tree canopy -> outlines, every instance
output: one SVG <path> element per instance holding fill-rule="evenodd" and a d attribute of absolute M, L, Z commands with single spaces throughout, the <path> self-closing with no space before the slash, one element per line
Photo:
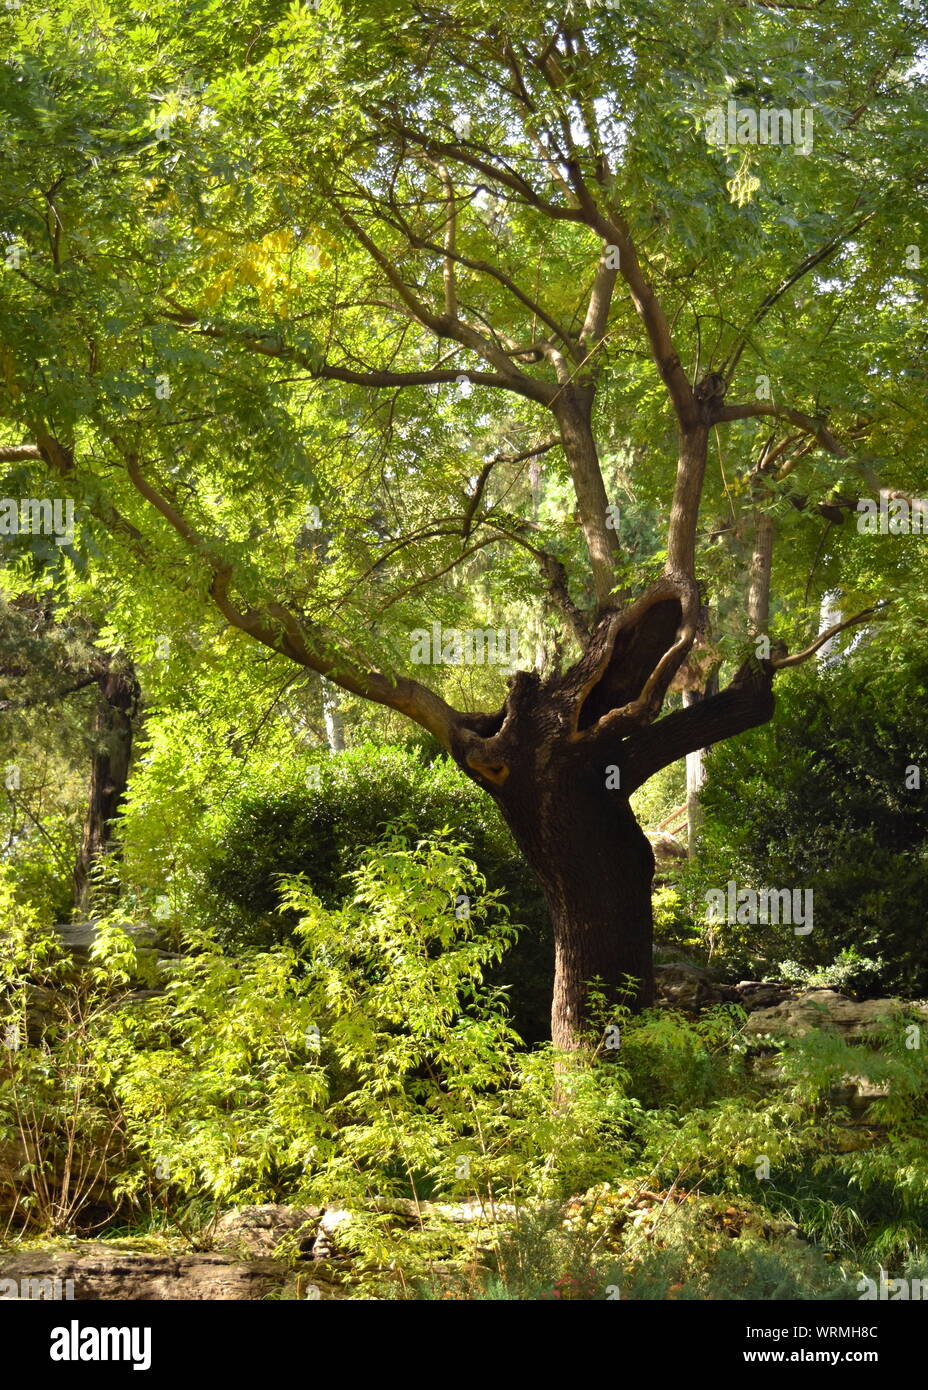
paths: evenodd
<path fill-rule="evenodd" d="M 180 690 L 202 656 L 261 685 L 293 678 L 288 661 L 419 724 L 497 799 L 535 870 L 548 861 L 526 814 L 545 764 L 559 783 L 621 771 L 621 834 L 628 794 L 674 760 L 771 717 L 773 678 L 848 626 L 894 613 L 891 640 L 905 644 L 922 623 L 924 583 L 917 539 L 864 534 L 856 508 L 883 496 L 909 506 L 926 483 L 924 287 L 924 15 L 918 5 L 594 4 L 243 3 L 117 8 L 77 0 L 53 11 L 26 2 L 0 16 L 9 54 L 0 74 L 6 190 L 0 315 L 7 492 L 76 504 L 74 536 L 25 525 L 6 567 L 11 596 L 30 587 L 80 609 L 102 643 Z M 434 652 L 423 672 L 421 636 L 444 630 L 517 633 L 517 659 L 474 666 Z M 710 668 L 724 673 L 718 695 L 677 710 L 675 690 L 697 688 Z M 546 889 L 551 904 L 571 897 L 564 870 Z M 819 605 L 839 593 L 832 625 L 819 632 Z M 622 963 L 595 958 L 581 969 L 616 976 Z M 556 729 L 557 755 L 537 751 Z M 574 906 L 585 921 L 606 908 Z"/>

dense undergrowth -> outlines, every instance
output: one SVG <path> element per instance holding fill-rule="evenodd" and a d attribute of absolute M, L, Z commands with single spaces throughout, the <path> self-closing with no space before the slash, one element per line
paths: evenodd
<path fill-rule="evenodd" d="M 567 1058 L 524 1044 L 511 1025 L 505 991 L 483 981 L 517 934 L 503 903 L 450 834 L 414 843 L 395 831 L 356 869 L 347 901 L 327 907 L 300 877 L 282 884 L 281 906 L 294 926 L 285 939 L 232 954 L 219 933 L 192 928 L 178 956 L 155 967 L 126 932 L 124 912 L 104 921 L 89 961 L 78 967 L 50 928 L 4 887 L 0 967 L 5 1032 L 0 1062 L 0 1150 L 6 1157 L 6 1240 L 63 1232 L 161 1232 L 207 1243 L 212 1220 L 226 1206 L 268 1202 L 338 1204 L 352 1210 L 352 1281 L 357 1294 L 421 1298 L 853 1298 L 862 1275 L 920 1276 L 928 1249 L 928 1061 L 904 1017 L 857 1044 L 817 1029 L 800 1037 L 747 1039 L 741 1009 L 720 1006 L 695 1019 L 662 1009 L 637 1017 L 603 1005 L 584 1050 Z M 865 1078 L 883 1091 L 862 1116 L 846 1107 L 847 1077 Z M 441 1219 L 441 1204 L 477 1203 L 485 1218 L 468 1226 Z M 429 1220 L 397 1220 L 402 1199 L 432 1213 Z"/>

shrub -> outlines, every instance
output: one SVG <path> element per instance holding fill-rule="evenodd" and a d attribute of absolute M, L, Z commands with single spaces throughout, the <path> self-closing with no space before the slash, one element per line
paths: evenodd
<path fill-rule="evenodd" d="M 846 1281 L 884 1266 L 894 1275 L 924 1257 L 928 1213 L 928 1062 L 915 1019 L 899 1018 L 858 1044 L 819 1030 L 781 1042 L 765 1039 L 763 1058 L 750 1055 L 738 1010 L 716 1009 L 695 1022 L 661 1010 L 634 1017 L 604 1005 L 584 1049 L 558 1057 L 548 1045 L 526 1050 L 510 1025 L 504 995 L 484 983 L 488 968 L 504 955 L 516 928 L 460 843 L 448 835 L 414 843 L 394 829 L 352 874 L 350 901 L 328 908 L 300 878 L 283 885 L 283 902 L 294 923 L 287 940 L 232 956 L 204 935 L 197 950 L 162 967 L 162 989 L 130 996 L 136 964 L 132 940 L 113 922 L 106 923 L 95 959 L 79 970 L 61 961 L 52 937 L 7 898 L 0 929 L 3 996 L 8 1014 L 27 1009 L 36 980 L 54 984 L 57 1002 L 0 1087 L 0 1141 L 25 1117 L 39 1116 L 48 1155 L 22 1169 L 22 1191 L 39 1195 L 64 1150 L 85 1175 L 102 1161 L 113 1199 L 176 1222 L 195 1207 L 275 1201 L 339 1205 L 351 1211 L 352 1290 L 359 1295 L 525 1299 L 668 1298 L 792 1298 L 845 1296 Z M 848 1077 L 863 1077 L 880 1089 L 864 1127 L 845 1109 Z M 81 1224 L 81 1211 L 56 1198 L 31 1210 L 30 1220 L 59 1230 Z M 452 1222 L 441 1204 L 466 1202 L 480 1220 Z M 812 1250 L 797 1242 L 792 1220 L 813 1240 Z"/>
<path fill-rule="evenodd" d="M 812 971 L 838 965 L 860 958 L 861 970 L 843 975 L 843 982 L 870 993 L 902 992 L 913 998 L 928 993 L 928 937 L 923 928 L 923 888 L 928 860 L 928 810 L 923 789 L 906 785 L 908 768 L 928 769 L 928 748 L 922 701 L 911 696 L 928 683 L 928 672 L 915 661 L 903 681 L 880 682 L 877 653 L 862 652 L 831 670 L 801 668 L 779 694 L 777 717 L 768 725 L 714 748 L 704 793 L 705 833 L 699 862 L 681 875 L 695 920 L 705 922 L 705 889 L 721 887 L 732 878 L 742 887 L 804 887 L 814 892 L 814 928 L 810 936 L 796 937 L 790 927 L 715 924 L 702 932 L 733 969 L 778 974 L 782 960 Z"/>
<path fill-rule="evenodd" d="M 365 746 L 278 772 L 276 782 L 251 783 L 225 802 L 222 829 L 204 874 L 211 901 L 204 912 L 219 924 L 219 939 L 234 947 L 263 947 L 288 938 L 295 921 L 294 912 L 279 913 L 282 877 L 300 875 L 326 907 L 339 907 L 353 891 L 348 872 L 379 839 L 386 824 L 404 822 L 415 836 L 429 837 L 447 828 L 466 842 L 480 872 L 494 890 L 502 891 L 512 917 L 524 928 L 499 965 L 491 970 L 487 982 L 509 988 L 514 1019 L 521 1035 L 528 1043 L 549 1036 L 554 942 L 541 891 L 515 847 L 495 805 L 445 757 L 427 763 L 421 751 Z"/>
<path fill-rule="evenodd" d="M 56 1233 L 91 1228 L 110 1216 L 109 1182 L 129 1161 L 121 1114 L 101 1046 L 111 1018 L 136 971 L 136 948 L 128 936 L 113 924 L 101 923 L 101 937 L 88 966 L 79 969 L 45 919 L 15 896 L 8 866 L 0 877 L 0 1147 L 6 1160 L 0 1173 L 0 1204 L 9 1224 Z"/>

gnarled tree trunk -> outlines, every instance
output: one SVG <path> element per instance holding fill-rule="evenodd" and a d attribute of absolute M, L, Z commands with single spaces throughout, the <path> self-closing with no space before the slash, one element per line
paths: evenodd
<path fill-rule="evenodd" d="M 524 726 L 508 777 L 494 794 L 515 839 L 542 888 L 552 922 L 555 944 L 555 980 L 552 1007 L 552 1039 L 557 1047 L 572 1048 L 585 1022 L 587 986 L 597 979 L 611 1002 L 627 1001 L 638 1010 L 653 1002 L 651 887 L 654 869 L 653 850 L 630 809 L 627 795 L 613 785 L 622 775 L 602 760 L 578 758 L 573 750 Z M 546 702 L 539 686 L 538 714 L 543 716 Z"/>
<path fill-rule="evenodd" d="M 555 976 L 551 1038 L 559 1048 L 576 1048 L 590 1017 L 589 986 L 598 979 L 608 1000 L 630 1002 L 635 1010 L 650 1005 L 654 996 L 651 896 L 654 855 L 628 804 L 631 793 L 661 768 L 693 751 L 767 720 L 773 712 L 772 664 L 750 661 L 722 693 L 654 721 L 668 686 L 692 642 L 699 591 L 685 577 L 665 575 L 632 605 L 604 612 L 593 630 L 585 654 L 569 672 L 542 682 L 537 673 L 520 672 L 511 679 L 507 704 L 495 715 L 462 716 L 456 723 L 450 747 L 461 767 L 494 797 L 546 896 L 555 935 Z"/>
<path fill-rule="evenodd" d="M 652 905 L 650 901 L 655 857 L 625 798 L 604 793 L 593 776 L 578 780 L 568 793 L 552 790 L 549 808 L 533 815 L 520 815 L 525 808 L 510 807 L 507 818 L 528 862 L 542 886 L 552 922 L 555 942 L 555 977 L 552 1004 L 552 1040 L 558 1048 L 572 1048 L 587 1019 L 588 987 L 596 981 L 609 1001 L 630 1003 L 635 1010 L 648 1007 L 654 1000 Z"/>

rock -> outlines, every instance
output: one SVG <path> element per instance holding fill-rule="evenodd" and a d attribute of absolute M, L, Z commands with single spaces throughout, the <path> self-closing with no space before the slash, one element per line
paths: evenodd
<path fill-rule="evenodd" d="M 257 1300 L 284 1286 L 288 1273 L 286 1264 L 269 1260 L 242 1261 L 226 1255 L 213 1253 L 182 1255 L 141 1253 L 96 1243 L 72 1249 L 0 1252 L 0 1280 L 28 1281 L 61 1280 L 60 1288 L 71 1293 L 76 1301 L 156 1300 L 237 1301 Z"/>
<path fill-rule="evenodd" d="M 740 981 L 734 987 L 742 1006 L 749 1012 L 760 1009 L 772 1007 L 793 996 L 793 991 L 786 985 L 777 983 L 752 981 Z"/>
<path fill-rule="evenodd" d="M 327 1261 L 337 1254 L 345 1254 L 348 1248 L 346 1237 L 346 1231 L 352 1220 L 352 1212 L 336 1207 L 328 1207 L 322 1210 L 318 1225 L 318 1231 L 311 1247 L 312 1258 L 316 1261 Z"/>
<path fill-rule="evenodd" d="M 97 938 L 99 929 L 95 922 L 54 924 L 53 930 L 67 949 L 77 955 L 87 954 Z M 139 946 L 155 948 L 160 944 L 157 931 L 149 926 L 139 926 L 132 924 L 126 924 L 123 929 Z"/>
<path fill-rule="evenodd" d="M 224 1213 L 216 1225 L 214 1236 L 214 1244 L 221 1249 L 237 1251 L 252 1256 L 271 1257 L 285 1236 L 293 1236 L 301 1253 L 308 1253 L 312 1250 L 323 1213 L 320 1208 L 268 1204 L 259 1206 L 236 1208 Z"/>
<path fill-rule="evenodd" d="M 159 971 L 169 971 L 173 962 L 182 959 L 181 955 L 167 949 L 163 938 L 155 926 L 126 923 L 121 929 L 135 942 L 140 968 L 153 966 Z M 52 929 L 78 965 L 86 964 L 90 958 L 90 951 L 99 934 L 98 923 L 92 922 L 54 924 Z"/>
<path fill-rule="evenodd" d="M 335 1207 L 326 1207 L 320 1212 L 319 1225 L 321 1231 L 331 1238 L 334 1238 L 338 1231 L 352 1221 L 352 1211 Z"/>
<path fill-rule="evenodd" d="M 685 1011 L 692 1012 L 724 1002 L 737 1002 L 738 997 L 733 988 L 716 981 L 706 969 L 683 961 L 654 966 L 656 990 L 659 1002 L 667 1006 Z"/>
<path fill-rule="evenodd" d="M 664 831 L 656 830 L 646 830 L 645 833 L 651 845 L 655 860 L 654 882 L 659 883 L 666 881 L 670 876 L 669 871 L 673 863 L 687 858 L 687 851 L 684 845 L 674 836 Z"/>
<path fill-rule="evenodd" d="M 514 1221 L 518 1219 L 519 1209 L 513 1204 L 497 1202 L 491 1206 L 487 1203 L 473 1201 L 455 1204 L 439 1203 L 422 1203 L 424 1221 L 435 1217 L 457 1224 L 474 1224 L 485 1223 L 489 1226 L 505 1221 Z"/>
<path fill-rule="evenodd" d="M 903 1009 L 918 1009 L 928 1021 L 928 1002 L 911 1003 L 891 998 L 854 1001 L 832 990 L 807 990 L 786 999 L 772 1007 L 757 1009 L 749 1015 L 745 1028 L 746 1034 L 800 1035 L 814 1028 L 828 1029 L 850 1039 L 863 1037 L 894 1017 L 899 1016 Z"/>
<path fill-rule="evenodd" d="M 346 1233 L 352 1219 L 352 1212 L 337 1206 L 323 1208 L 312 1206 L 269 1205 L 238 1208 L 225 1213 L 218 1222 L 214 1237 L 215 1242 L 226 1250 L 266 1257 L 273 1257 L 287 1237 L 291 1237 L 302 1260 L 288 1280 L 283 1296 L 298 1299 L 328 1300 L 347 1297 L 342 1282 L 347 1278 L 351 1249 Z"/>
<path fill-rule="evenodd" d="M 887 1081 L 883 1082 L 877 1082 L 865 1077 L 848 1075 L 844 1080 L 846 1086 L 853 1091 L 854 1098 L 858 1101 L 866 1103 L 887 1096 L 891 1093 L 891 1083 Z"/>
<path fill-rule="evenodd" d="M 646 830 L 645 833 L 651 845 L 656 861 L 687 859 L 687 851 L 684 845 L 674 836 L 665 831 L 655 830 Z"/>
<path fill-rule="evenodd" d="M 417 1204 L 414 1200 L 406 1198 L 378 1198 L 368 1204 L 373 1210 L 397 1216 L 408 1222 L 421 1221 L 423 1225 L 434 1219 L 461 1224 L 470 1224 L 485 1221 L 489 1224 L 504 1220 L 516 1220 L 520 1209 L 511 1203 L 498 1202 L 494 1204 L 469 1201 L 458 1203 L 448 1203 L 421 1201 Z"/>
<path fill-rule="evenodd" d="M 831 1089 L 830 1098 L 833 1102 L 846 1107 L 852 1117 L 861 1120 L 865 1118 L 872 1102 L 888 1096 L 891 1092 L 890 1082 L 877 1082 L 865 1077 L 853 1075 L 846 1075 L 840 1084 Z"/>

